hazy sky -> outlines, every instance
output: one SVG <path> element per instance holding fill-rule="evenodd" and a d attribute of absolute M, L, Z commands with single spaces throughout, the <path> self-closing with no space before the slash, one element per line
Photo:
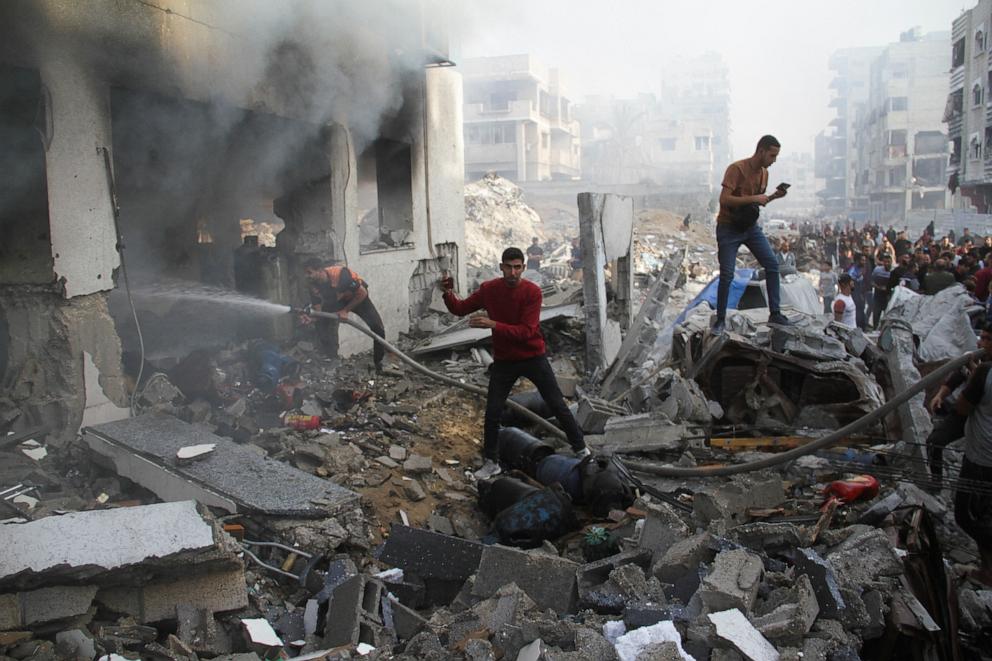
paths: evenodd
<path fill-rule="evenodd" d="M 828 106 L 831 74 L 826 65 L 830 53 L 838 48 L 879 45 L 898 41 L 900 32 L 919 25 L 925 32 L 950 31 L 952 20 L 976 3 L 972 0 L 757 0 L 732 2 L 725 0 L 616 0 L 609 2 L 550 0 L 462 0 L 461 11 L 466 12 L 453 47 L 453 58 L 524 53 L 535 54 L 545 65 L 561 69 L 576 102 L 585 94 L 611 94 L 630 97 L 639 92 L 659 93 L 662 68 L 669 59 L 715 50 L 722 53 L 730 71 L 734 154 L 738 159 L 751 153 L 758 136 L 772 132 L 783 142 L 783 151 L 813 151 L 813 138 L 835 114 Z"/>

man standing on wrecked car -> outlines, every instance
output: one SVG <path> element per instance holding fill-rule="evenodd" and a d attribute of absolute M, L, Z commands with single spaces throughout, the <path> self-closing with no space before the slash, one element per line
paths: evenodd
<path fill-rule="evenodd" d="M 759 207 L 786 195 L 785 185 L 780 185 L 772 195 L 765 195 L 768 179 L 768 167 L 775 163 L 781 146 L 778 140 L 770 135 L 765 135 L 758 141 L 755 152 L 751 157 L 732 163 L 726 170 L 722 184 L 716 233 L 720 271 L 718 290 L 716 319 L 712 331 L 714 335 L 723 333 L 730 289 L 735 274 L 736 256 L 741 245 L 746 245 L 765 270 L 766 285 L 770 316 L 768 322 L 780 325 L 792 325 L 780 310 L 780 293 L 779 266 L 766 237 L 757 223 Z"/>
<path fill-rule="evenodd" d="M 591 454 L 585 445 L 582 432 L 566 404 L 545 353 L 545 342 L 539 325 L 542 294 L 539 287 L 521 277 L 524 267 L 524 254 L 519 248 L 511 247 L 503 251 L 500 267 L 503 277 L 485 281 L 477 291 L 462 301 L 454 292 L 454 280 L 449 276 L 439 281 L 445 305 L 452 314 L 463 316 L 484 309 L 486 314 L 471 316 L 469 323 L 470 327 L 491 329 L 494 355 L 488 390 L 484 427 L 483 466 L 475 475 L 480 479 L 490 478 L 500 473 L 498 436 L 499 422 L 506 399 L 519 377 L 526 377 L 534 384 L 555 415 L 576 455 L 582 457 Z"/>

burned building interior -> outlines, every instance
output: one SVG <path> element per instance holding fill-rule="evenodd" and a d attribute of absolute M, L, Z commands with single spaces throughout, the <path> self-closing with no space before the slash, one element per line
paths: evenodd
<path fill-rule="evenodd" d="M 769 322 L 770 277 L 750 253 L 739 253 L 725 332 L 713 328 L 720 268 L 714 234 L 718 192 L 666 191 L 659 182 L 610 188 L 579 177 L 579 102 L 563 96 L 557 71 L 545 90 L 528 56 L 495 58 L 497 98 L 463 96 L 462 72 L 448 45 L 460 17 L 444 0 L 359 2 L 304 0 L 10 0 L 0 4 L 0 488 L 0 659 L 196 660 L 325 659 L 631 661 L 728 661 L 992 658 L 992 592 L 980 574 L 985 551 L 953 519 L 957 493 L 992 494 L 986 484 L 957 474 L 964 462 L 961 439 L 942 447 L 944 477 L 925 441 L 942 422 L 927 408 L 944 379 L 981 357 L 978 319 L 986 311 L 961 282 L 928 295 L 900 285 L 874 329 L 845 326 L 818 290 L 831 222 L 784 229 L 796 255 L 781 284 L 788 326 Z M 532 245 L 522 276 L 540 289 L 539 332 L 553 377 L 586 444 L 572 447 L 545 394 L 520 380 L 498 418 L 498 473 L 481 474 L 487 388 L 501 358 L 489 327 L 454 315 L 439 286 L 450 277 L 461 299 L 500 274 L 503 248 Z M 304 265 L 312 258 L 356 273 L 386 332 L 378 339 L 364 316 L 313 308 Z M 542 125 L 559 160 L 553 180 L 515 183 L 493 172 L 466 183 L 466 154 L 513 154 L 519 163 L 538 163 Z M 535 147 L 481 141 L 517 132 Z M 536 101 L 506 98 L 513 87 L 534 88 Z M 388 356 L 382 365 L 371 349 L 381 340 Z"/>

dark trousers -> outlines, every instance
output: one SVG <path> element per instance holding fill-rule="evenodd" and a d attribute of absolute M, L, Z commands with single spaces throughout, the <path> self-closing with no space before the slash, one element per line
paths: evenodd
<path fill-rule="evenodd" d="M 743 232 L 735 230 L 730 224 L 718 223 L 716 233 L 718 245 L 718 257 L 720 269 L 717 302 L 717 319 L 725 319 L 731 284 L 734 279 L 737 253 L 741 245 L 746 245 L 759 263 L 765 269 L 766 287 L 770 314 L 780 313 L 780 291 L 779 264 L 761 228 L 756 224 Z"/>
<path fill-rule="evenodd" d="M 338 357 L 338 345 L 339 321 L 318 317 L 317 328 L 318 334 L 325 353 L 329 357 L 334 358 Z M 381 337 L 385 337 L 385 331 L 382 319 L 370 298 L 366 298 L 351 311 L 366 323 L 370 330 Z M 385 353 L 385 347 L 375 340 L 373 350 L 373 360 L 376 367 L 381 367 Z M 324 310 L 328 312 L 334 312 L 337 310 Z"/>
<path fill-rule="evenodd" d="M 966 491 L 970 485 L 965 483 L 958 490 L 955 496 L 955 520 L 961 529 L 973 539 L 981 550 L 986 551 L 992 550 L 992 498 L 988 495 Z M 970 462 L 965 456 L 958 479 L 975 481 L 975 486 L 987 489 L 992 488 L 992 467 L 986 467 Z"/>
<path fill-rule="evenodd" d="M 872 324 L 876 329 L 879 324 L 881 316 L 888 304 L 889 298 L 889 291 L 877 290 L 874 293 L 874 298 L 872 304 L 873 313 L 872 316 Z"/>
<path fill-rule="evenodd" d="M 857 327 L 863 330 L 867 328 L 867 319 L 865 309 L 865 299 L 864 294 L 857 290 L 852 291 L 852 297 L 854 301 L 856 314 L 856 323 Z"/>
<path fill-rule="evenodd" d="M 963 437 L 967 417 L 952 412 L 937 421 L 926 440 L 928 463 L 931 475 L 940 480 L 943 474 L 943 452 L 947 445 L 956 440 Z"/>
<path fill-rule="evenodd" d="M 832 307 L 834 299 L 834 296 L 824 296 L 823 300 L 824 304 L 824 314 L 829 314 L 833 312 Z"/>
<path fill-rule="evenodd" d="M 484 426 L 484 441 L 483 456 L 496 461 L 499 456 L 498 432 L 500 420 L 506 400 L 517 380 L 522 377 L 526 378 L 534 384 L 565 432 L 570 445 L 575 451 L 585 447 L 583 434 L 571 412 L 566 405 L 555 376 L 546 356 L 537 357 L 518 361 L 496 361 L 491 365 Z"/>

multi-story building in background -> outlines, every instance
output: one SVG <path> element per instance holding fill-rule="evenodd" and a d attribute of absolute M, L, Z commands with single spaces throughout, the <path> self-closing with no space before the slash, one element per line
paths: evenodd
<path fill-rule="evenodd" d="M 987 52 L 991 45 L 988 33 L 992 25 L 992 0 L 979 0 L 975 7 L 962 13 L 952 24 L 951 42 L 943 60 L 950 56 L 950 69 L 948 91 L 943 117 L 951 147 L 951 152 L 946 173 L 948 188 L 953 192 L 953 208 L 973 208 L 981 213 L 989 213 L 992 206 L 992 70 L 992 61 Z"/>
<path fill-rule="evenodd" d="M 714 184 L 714 142 L 711 124 L 704 119 L 676 119 L 664 112 L 662 104 L 651 94 L 643 94 L 633 99 L 617 99 L 610 97 L 588 97 L 575 110 L 582 127 L 583 143 L 583 181 L 604 185 L 644 184 L 662 186 L 672 192 L 689 193 L 712 192 Z"/>
<path fill-rule="evenodd" d="M 702 122 L 710 129 L 714 171 L 721 173 L 733 159 L 731 139 L 732 129 L 730 109 L 730 92 L 729 71 L 720 53 L 711 51 L 695 57 L 675 59 L 663 72 L 660 97 L 663 115 L 672 120 L 690 122 Z"/>
<path fill-rule="evenodd" d="M 809 219 L 817 213 L 819 206 L 819 199 L 816 194 L 816 180 L 814 172 L 814 156 L 806 151 L 780 154 L 770 173 L 769 190 L 781 182 L 790 184 L 787 196 L 769 206 L 769 213 L 774 216 L 802 219 Z"/>
<path fill-rule="evenodd" d="M 578 179 L 581 173 L 581 157 L 579 124 L 573 117 L 571 100 L 566 96 L 558 69 L 548 69 L 529 55 L 515 55 L 466 59 L 458 65 L 464 80 L 464 114 L 465 170 L 467 179 L 478 179 L 491 170 L 516 182 Z"/>
<path fill-rule="evenodd" d="M 933 32 L 925 35 L 916 27 L 900 35 L 900 41 L 887 46 L 871 63 L 868 99 L 858 110 L 853 141 L 856 152 L 855 170 L 851 211 L 860 211 L 867 207 L 867 220 L 877 222 L 903 222 L 908 211 L 915 209 L 944 209 L 948 204 L 944 173 L 948 158 L 948 143 L 942 122 L 950 59 L 950 32 Z"/>
<path fill-rule="evenodd" d="M 836 116 L 824 131 L 815 137 L 815 175 L 823 181 L 819 194 L 824 212 L 829 215 L 846 215 L 855 219 L 864 219 L 867 215 L 867 199 L 856 199 L 854 185 L 857 168 L 857 153 L 852 135 L 859 108 L 868 101 L 871 62 L 883 51 L 878 46 L 837 50 L 831 56 L 828 63 L 830 69 L 836 73 L 830 84 L 833 95 L 829 106 L 836 109 Z"/>

